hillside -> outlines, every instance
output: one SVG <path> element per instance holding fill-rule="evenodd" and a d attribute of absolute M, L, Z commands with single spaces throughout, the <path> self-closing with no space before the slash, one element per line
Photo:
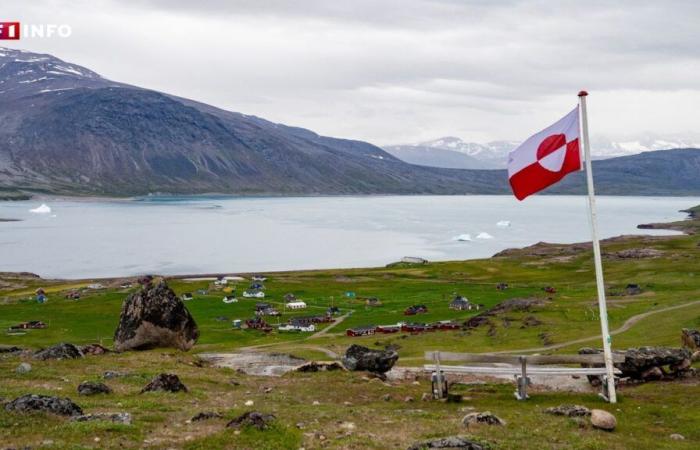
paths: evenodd
<path fill-rule="evenodd" d="M 153 193 L 195 194 L 206 193 L 293 195 L 331 194 L 506 194 L 510 192 L 505 171 L 445 169 L 408 164 L 370 143 L 321 136 L 309 130 L 273 123 L 260 118 L 223 110 L 197 102 L 108 80 L 88 69 L 51 56 L 0 48 L 0 193 L 5 192 L 8 198 L 23 198 L 20 191 L 80 195 L 132 196 Z M 698 149 L 670 152 L 666 151 L 596 162 L 598 191 L 603 194 L 680 195 L 700 194 L 698 171 Z M 584 186 L 580 175 L 549 192 L 581 193 Z"/>

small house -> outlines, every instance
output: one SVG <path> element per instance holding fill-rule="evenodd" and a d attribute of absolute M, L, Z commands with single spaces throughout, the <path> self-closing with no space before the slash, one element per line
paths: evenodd
<path fill-rule="evenodd" d="M 286 293 L 283 298 L 286 303 L 291 303 L 297 301 L 297 297 L 292 293 Z"/>
<path fill-rule="evenodd" d="M 256 317 L 245 321 L 247 328 L 252 329 L 261 330 L 265 332 L 269 332 L 272 331 L 272 327 L 267 324 L 265 320 L 260 317 Z"/>
<path fill-rule="evenodd" d="M 120 289 L 131 289 L 133 285 L 131 282 L 126 282 L 119 285 Z"/>
<path fill-rule="evenodd" d="M 233 295 L 228 295 L 224 296 L 222 301 L 227 304 L 236 303 L 238 302 L 238 299 Z"/>
<path fill-rule="evenodd" d="M 364 327 L 359 327 L 348 329 L 346 331 L 346 335 L 352 337 L 365 336 L 374 335 L 376 330 L 376 326 L 362 326 Z"/>
<path fill-rule="evenodd" d="M 104 289 L 104 285 L 103 285 L 100 283 L 92 283 L 87 286 L 87 288 L 93 290 L 97 290 Z"/>
<path fill-rule="evenodd" d="M 428 310 L 427 306 L 423 305 L 414 305 L 409 307 L 404 311 L 404 315 L 413 315 L 426 313 L 429 311 Z"/>
<path fill-rule="evenodd" d="M 249 289 L 259 290 L 264 289 L 264 285 L 260 283 L 251 283 L 249 287 Z"/>
<path fill-rule="evenodd" d="M 335 306 L 329 306 L 326 311 L 326 315 L 331 316 L 340 314 L 340 310 L 339 307 Z"/>
<path fill-rule="evenodd" d="M 68 292 L 63 296 L 67 299 L 71 299 L 76 300 L 80 299 L 80 292 L 76 290 L 72 290 Z"/>
<path fill-rule="evenodd" d="M 247 290 L 243 292 L 243 297 L 248 298 L 265 298 L 265 293 L 261 290 L 257 290 L 253 289 L 251 290 Z"/>
<path fill-rule="evenodd" d="M 242 323 L 243 322 L 239 319 L 234 319 L 232 322 L 232 328 L 237 329 L 241 329 Z"/>
<path fill-rule="evenodd" d="M 188 292 L 184 293 L 183 293 L 181 298 L 182 298 L 183 301 L 189 301 L 193 299 L 193 297 L 192 293 Z"/>
<path fill-rule="evenodd" d="M 304 301 L 297 300 L 297 301 L 290 302 L 285 304 L 285 308 L 292 309 L 304 309 L 308 306 L 307 305 Z"/>
<path fill-rule="evenodd" d="M 265 276 L 261 274 L 255 274 L 257 275 L 253 275 L 251 279 L 254 281 L 263 282 L 267 280 L 266 276 Z"/>
<path fill-rule="evenodd" d="M 450 302 L 449 307 L 450 309 L 459 311 L 468 310 L 472 310 L 472 305 L 466 297 L 461 296 L 457 296 Z"/>
<path fill-rule="evenodd" d="M 401 327 L 400 323 L 395 325 L 380 325 L 376 327 L 376 332 L 379 333 L 387 334 L 396 333 L 400 331 L 401 331 Z"/>
<path fill-rule="evenodd" d="M 368 297 L 370 298 L 365 298 L 365 303 L 367 306 L 371 306 L 373 307 L 377 306 L 381 306 L 382 303 L 381 302 L 377 297 Z"/>
<path fill-rule="evenodd" d="M 217 279 L 214 283 L 216 286 L 225 286 L 228 284 L 228 280 L 222 277 L 222 278 Z"/>
<path fill-rule="evenodd" d="M 445 321 L 440 321 L 435 324 L 433 326 L 439 330 L 457 330 L 461 328 L 460 324 L 456 322 L 449 320 L 443 320 Z"/>
<path fill-rule="evenodd" d="M 197 290 L 197 292 L 199 295 L 207 295 L 208 293 L 208 291 L 204 289 L 201 289 Z"/>

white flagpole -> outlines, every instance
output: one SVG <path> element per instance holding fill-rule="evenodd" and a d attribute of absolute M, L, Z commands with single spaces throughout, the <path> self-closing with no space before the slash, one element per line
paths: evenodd
<path fill-rule="evenodd" d="M 598 237 L 595 196 L 590 151 L 587 119 L 586 98 L 588 94 L 585 90 L 579 93 L 582 132 L 584 153 L 586 168 L 586 172 L 592 241 L 594 257 L 600 318 L 603 342 L 604 357 L 607 377 L 607 396 L 610 403 L 616 403 L 616 396 L 614 378 L 614 371 L 611 347 L 611 337 L 609 333 L 605 291 L 601 253 Z"/>

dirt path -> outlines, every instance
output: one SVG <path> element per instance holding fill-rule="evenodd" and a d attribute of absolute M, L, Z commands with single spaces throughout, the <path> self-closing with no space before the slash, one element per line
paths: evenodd
<path fill-rule="evenodd" d="M 616 335 L 627 331 L 641 320 L 653 315 L 691 306 L 696 305 L 700 305 L 700 301 L 695 301 L 689 303 L 667 307 L 635 315 L 626 320 L 622 326 L 610 332 L 611 335 Z M 596 335 L 588 337 L 576 339 L 548 346 L 538 347 L 523 349 L 501 351 L 492 353 L 497 354 L 520 353 L 525 353 L 546 351 L 561 348 L 594 340 L 601 339 L 601 335 Z"/>
<path fill-rule="evenodd" d="M 346 313 L 346 314 L 340 317 L 330 325 L 327 327 L 315 333 L 307 338 L 308 339 L 313 339 L 325 336 L 328 332 L 328 331 L 332 329 L 338 325 L 348 317 L 352 313 Z"/>

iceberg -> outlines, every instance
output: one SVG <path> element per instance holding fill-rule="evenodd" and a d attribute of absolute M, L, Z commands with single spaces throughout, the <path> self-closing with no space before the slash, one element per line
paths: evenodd
<path fill-rule="evenodd" d="M 41 214 L 46 214 L 51 213 L 51 209 L 48 205 L 44 204 L 42 204 L 42 205 L 36 208 L 30 209 L 29 212 Z"/>
<path fill-rule="evenodd" d="M 460 234 L 462 235 L 455 236 L 453 239 L 453 240 L 458 241 L 472 241 L 471 235 L 469 234 Z"/>
<path fill-rule="evenodd" d="M 486 232 L 481 232 L 475 237 L 478 239 L 493 239 L 494 237 L 488 233 Z"/>
<path fill-rule="evenodd" d="M 511 226 L 511 222 L 507 220 L 502 220 L 498 222 L 497 222 L 496 226 L 500 228 L 506 228 Z"/>

